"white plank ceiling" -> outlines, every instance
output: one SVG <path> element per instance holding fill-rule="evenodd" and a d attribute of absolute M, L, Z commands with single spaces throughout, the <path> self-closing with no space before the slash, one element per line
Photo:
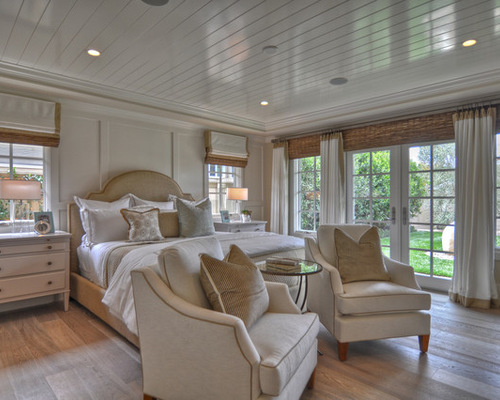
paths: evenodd
<path fill-rule="evenodd" d="M 140 0 L 0 0 L 0 77 L 15 78 L 130 101 L 209 120 L 221 121 L 271 134 L 338 125 L 401 110 L 421 110 L 455 102 L 492 98 L 500 93 L 500 0 L 413 0 L 409 1 L 369 0 L 170 0 L 167 5 L 159 7 L 148 6 Z M 330 79 L 344 77 L 349 81 L 341 86 L 330 85 Z M 471 37 L 478 41 L 476 46 L 465 48 L 461 43 Z M 276 54 L 265 54 L 262 49 L 266 46 L 278 46 Z M 102 51 L 101 57 L 92 57 L 87 54 L 89 47 Z M 270 104 L 263 108 L 260 100 L 268 100 Z"/>

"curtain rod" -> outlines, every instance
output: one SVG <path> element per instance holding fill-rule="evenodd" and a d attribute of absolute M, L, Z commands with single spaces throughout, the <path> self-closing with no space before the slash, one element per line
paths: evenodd
<path fill-rule="evenodd" d="M 457 105 L 425 112 L 410 114 L 403 116 L 388 118 L 384 118 L 372 120 L 363 123 L 352 125 L 340 126 L 336 128 L 325 128 L 304 133 L 299 133 L 281 136 L 270 141 L 273 143 L 278 143 L 292 139 L 305 137 L 329 133 L 340 132 L 343 130 L 353 129 L 371 125 L 397 121 L 414 118 L 422 116 L 454 111 L 460 111 L 471 107 L 490 106 L 496 106 L 500 104 L 500 99 L 493 99 L 491 100 L 476 101 L 464 102 L 466 105 Z"/>

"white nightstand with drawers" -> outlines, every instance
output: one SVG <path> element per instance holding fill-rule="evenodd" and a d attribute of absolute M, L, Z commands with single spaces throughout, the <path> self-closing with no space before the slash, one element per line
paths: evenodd
<path fill-rule="evenodd" d="M 240 232 L 254 232 L 258 231 L 263 232 L 267 229 L 266 228 L 267 221 L 253 221 L 249 222 L 214 222 L 214 226 L 216 231 L 223 232 L 229 232 L 233 233 Z"/>
<path fill-rule="evenodd" d="M 44 296 L 59 294 L 63 295 L 64 310 L 68 311 L 70 289 L 69 284 L 69 264 L 70 234 L 62 231 L 57 231 L 53 234 L 39 235 L 35 233 L 0 234 L 0 304 L 10 302 Z"/>

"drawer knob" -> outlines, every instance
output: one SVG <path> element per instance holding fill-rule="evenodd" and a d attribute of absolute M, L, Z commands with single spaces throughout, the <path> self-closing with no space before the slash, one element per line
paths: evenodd
<path fill-rule="evenodd" d="M 53 282 L 52 281 L 48 281 L 48 285 L 51 285 Z"/>
<path fill-rule="evenodd" d="M 49 266 L 53 265 L 52 264 L 52 262 L 50 261 L 46 264 Z"/>
<path fill-rule="evenodd" d="M 50 250 L 51 248 L 52 250 L 52 246 L 50 245 L 46 247 Z"/>

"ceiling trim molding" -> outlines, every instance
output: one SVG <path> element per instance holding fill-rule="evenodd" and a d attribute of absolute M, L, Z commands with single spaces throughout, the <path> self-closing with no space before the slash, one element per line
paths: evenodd
<path fill-rule="evenodd" d="M 10 64 L 4 62 L 0 62 L 0 75 L 3 76 L 32 82 L 56 88 L 60 88 L 84 94 L 88 94 L 100 97 L 151 107 L 181 115 L 199 118 L 220 123 L 228 124 L 256 131 L 264 132 L 264 124 L 255 120 L 233 116 L 180 103 L 158 99 L 124 90 L 113 88 L 107 86 L 86 81 L 79 80 L 33 69 Z"/>
<path fill-rule="evenodd" d="M 344 104 L 319 111 L 306 113 L 300 115 L 283 118 L 265 124 L 265 132 L 275 135 L 297 133 L 309 128 L 319 129 L 336 124 L 344 125 L 355 121 L 359 123 L 374 117 L 383 118 L 389 114 L 394 117 L 398 115 L 407 115 L 409 111 L 415 113 L 431 111 L 437 108 L 454 107 L 458 105 L 475 101 L 486 100 L 491 96 L 497 97 L 500 90 L 500 68 L 493 71 L 445 81 L 386 95 L 376 96 L 365 99 Z"/>

